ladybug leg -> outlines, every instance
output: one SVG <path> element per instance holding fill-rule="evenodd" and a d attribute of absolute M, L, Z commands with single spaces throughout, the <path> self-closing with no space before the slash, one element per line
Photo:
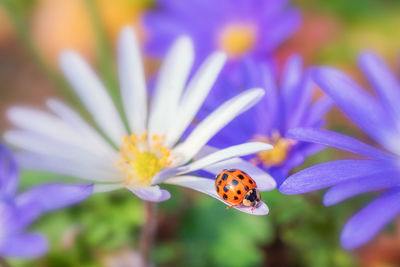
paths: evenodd
<path fill-rule="evenodd" d="M 258 203 L 254 202 L 253 202 L 251 206 L 252 206 L 251 211 L 254 212 L 254 211 L 258 205 Z"/>
<path fill-rule="evenodd" d="M 228 209 L 239 206 L 241 204 L 234 204 L 232 205 L 225 208 Z"/>

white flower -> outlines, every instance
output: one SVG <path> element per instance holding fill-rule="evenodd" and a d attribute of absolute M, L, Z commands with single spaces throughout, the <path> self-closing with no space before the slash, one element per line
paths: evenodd
<path fill-rule="evenodd" d="M 17 158 L 22 167 L 35 170 L 47 171 L 93 181 L 95 182 L 94 192 L 105 192 L 125 187 L 144 200 L 151 201 L 164 201 L 170 197 L 170 193 L 157 185 L 163 183 L 180 185 L 205 193 L 222 201 L 214 189 L 214 179 L 193 176 L 188 173 L 201 169 L 216 174 L 226 168 L 239 168 L 249 173 L 256 182 L 261 191 L 272 190 L 276 185 L 275 181 L 266 173 L 238 157 L 270 149 L 273 147 L 261 142 L 246 143 L 220 150 L 204 146 L 217 132 L 238 115 L 254 105 L 263 96 L 264 91 L 260 89 L 248 90 L 224 103 L 196 126 L 184 141 L 178 143 L 183 133 L 192 122 L 216 79 L 225 61 L 226 56 L 218 52 L 210 55 L 187 83 L 194 56 L 191 40 L 186 37 L 179 38 L 172 46 L 161 68 L 152 98 L 149 105 L 144 73 L 138 43 L 132 28 L 127 27 L 121 33 L 118 44 L 118 62 L 122 101 L 127 123 L 127 127 L 100 80 L 84 60 L 76 53 L 69 51 L 63 53 L 60 59 L 61 69 L 91 115 L 103 135 L 88 124 L 71 108 L 57 100 L 49 100 L 46 105 L 54 113 L 19 107 L 10 108 L 8 118 L 21 130 L 12 130 L 5 133 L 5 140 L 23 150 L 17 154 Z M 268 213 L 268 208 L 264 203 L 252 213 L 248 207 L 236 207 L 242 211 L 259 215 Z"/>

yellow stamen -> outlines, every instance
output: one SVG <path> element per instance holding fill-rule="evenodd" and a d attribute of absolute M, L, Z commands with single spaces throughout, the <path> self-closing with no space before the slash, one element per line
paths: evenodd
<path fill-rule="evenodd" d="M 170 157 L 171 151 L 163 145 L 165 137 L 157 135 L 153 135 L 148 139 L 147 132 L 139 136 L 137 135 L 124 136 L 123 140 L 123 144 L 120 149 L 121 160 L 116 163 L 127 176 L 127 184 L 138 186 L 151 186 L 151 179 L 159 172 L 163 169 L 171 165 L 171 159 Z"/>
<path fill-rule="evenodd" d="M 226 52 L 229 56 L 234 58 L 242 55 L 249 51 L 253 47 L 256 42 L 256 32 L 255 28 L 251 25 L 245 24 L 230 24 L 223 29 L 220 34 L 218 42 L 221 49 Z"/>
<path fill-rule="evenodd" d="M 287 158 L 290 152 L 291 147 L 295 144 L 295 141 L 293 140 L 282 138 L 278 132 L 274 132 L 271 137 L 268 138 L 263 136 L 255 136 L 254 140 L 268 143 L 274 146 L 273 150 L 264 151 L 257 153 L 257 156 L 251 160 L 253 164 L 261 164 L 267 168 L 275 166 L 279 166 L 283 164 L 283 163 Z"/>

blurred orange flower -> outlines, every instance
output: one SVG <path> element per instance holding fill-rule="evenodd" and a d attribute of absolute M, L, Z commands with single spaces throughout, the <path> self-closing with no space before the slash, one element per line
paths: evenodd
<path fill-rule="evenodd" d="M 86 58 L 93 58 L 95 49 L 95 38 L 93 28 L 87 3 L 81 0 L 40 0 L 35 8 L 32 20 L 32 32 L 41 52 L 48 58 L 51 63 L 56 64 L 60 52 L 65 49 L 74 49 L 85 55 Z M 108 37 L 112 40 L 116 39 L 117 34 L 122 26 L 130 24 L 138 28 L 138 26 L 142 12 L 148 4 L 145 0 L 132 1 L 128 0 L 116 0 L 112 1 L 106 0 L 93 0 L 98 10 L 100 18 Z"/>

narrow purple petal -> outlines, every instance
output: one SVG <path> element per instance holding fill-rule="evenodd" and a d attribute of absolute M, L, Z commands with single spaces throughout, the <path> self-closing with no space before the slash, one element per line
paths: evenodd
<path fill-rule="evenodd" d="M 128 189 L 140 198 L 146 201 L 155 202 L 161 202 L 169 199 L 170 197 L 170 193 L 166 190 L 162 189 L 157 185 L 155 186 L 149 187 L 143 188 L 145 187 L 136 187 L 134 188 L 129 186 L 125 187 Z"/>
<path fill-rule="evenodd" d="M 322 129 L 310 128 L 299 128 L 301 127 L 289 130 L 287 136 L 290 138 L 301 141 L 308 142 L 316 143 L 340 149 L 371 158 L 376 159 L 388 160 L 395 159 L 395 157 L 383 151 L 371 146 L 364 143 L 354 138 L 334 132 Z"/>
<path fill-rule="evenodd" d="M 395 116 L 400 121 L 400 84 L 386 64 L 375 54 L 367 51 L 362 53 L 359 57 L 359 65 L 362 70 L 373 86 L 377 94 L 381 100 L 384 107 L 387 107 L 391 114 Z"/>
<path fill-rule="evenodd" d="M 288 59 L 283 72 L 282 74 L 281 85 L 280 85 L 282 97 L 287 101 L 284 102 L 291 102 L 286 100 L 291 99 L 293 98 L 291 97 L 295 94 L 296 88 L 300 82 L 302 78 L 302 60 L 301 56 L 297 55 L 293 55 Z"/>
<path fill-rule="evenodd" d="M 319 123 L 324 115 L 330 110 L 334 103 L 333 102 L 329 97 L 324 96 L 313 103 L 310 108 L 306 118 L 305 117 L 304 125 L 306 125 L 314 127 Z"/>
<path fill-rule="evenodd" d="M 341 160 L 328 162 L 316 165 L 298 172 L 288 177 L 279 188 L 279 192 L 286 194 L 301 194 L 325 188 L 344 181 L 368 175 L 380 173 L 392 170 L 396 170 L 396 167 L 392 164 L 386 161 L 368 160 L 364 160 L 358 159 L 354 160 L 350 159 L 351 160 Z"/>
<path fill-rule="evenodd" d="M 393 146 L 394 142 L 397 142 L 398 135 L 387 113 L 377 101 L 373 97 L 368 94 L 346 75 L 339 71 L 329 67 L 320 67 L 314 69 L 313 76 L 316 82 L 335 102 L 347 116 L 371 137 L 390 150 Z"/>
<path fill-rule="evenodd" d="M 46 253 L 48 249 L 48 244 L 46 239 L 42 235 L 38 234 L 26 234 L 22 235 L 14 236 L 12 238 L 8 239 L 6 243 L 2 246 L 0 246 L 0 255 L 3 256 L 15 258 L 34 258 L 39 257 Z"/>
<path fill-rule="evenodd" d="M 4 145 L 0 144 L 0 197 L 12 197 L 15 193 L 19 182 L 18 175 L 18 169 L 11 153 Z"/>
<path fill-rule="evenodd" d="M 275 70 L 272 65 L 272 63 L 267 64 L 256 64 L 262 77 L 260 79 L 260 86 L 265 89 L 266 94 L 264 98 L 255 106 L 255 111 L 258 112 L 257 116 L 265 118 L 269 118 L 261 122 L 257 119 L 257 123 L 252 122 L 257 127 L 255 132 L 262 133 L 268 133 L 272 134 L 273 129 L 283 129 L 284 122 L 282 122 L 280 118 L 284 108 L 280 101 L 280 94 L 277 87 Z M 246 113 L 245 116 L 247 115 L 250 113 Z"/>
<path fill-rule="evenodd" d="M 347 222 L 342 231 L 341 236 L 341 242 L 344 248 L 349 249 L 353 249 L 371 240 L 382 228 L 399 214 L 400 210 L 400 188 L 397 187 L 389 191 L 373 201 L 356 214 Z"/>
<path fill-rule="evenodd" d="M 35 187 L 19 195 L 16 199 L 17 204 L 19 207 L 23 207 L 32 203 L 36 204 L 40 207 L 42 212 L 45 212 L 54 210 L 78 203 L 90 196 L 93 192 L 93 184 L 69 184 L 53 183 Z"/>
<path fill-rule="evenodd" d="M 296 89 L 292 96 L 293 98 L 291 104 L 287 108 L 288 111 L 286 119 L 287 120 L 286 125 L 285 131 L 288 129 L 301 125 L 300 124 L 304 119 L 309 107 L 311 103 L 312 95 L 314 91 L 314 86 L 313 82 L 309 79 L 309 71 L 303 75 L 303 79 L 301 81 L 296 87 Z"/>
<path fill-rule="evenodd" d="M 358 178 L 343 182 L 336 185 L 327 190 L 325 194 L 323 199 L 324 205 L 329 206 L 334 205 L 349 198 L 353 197 L 360 194 L 372 191 L 386 189 L 396 186 L 400 186 L 400 172 L 389 171 Z"/>

